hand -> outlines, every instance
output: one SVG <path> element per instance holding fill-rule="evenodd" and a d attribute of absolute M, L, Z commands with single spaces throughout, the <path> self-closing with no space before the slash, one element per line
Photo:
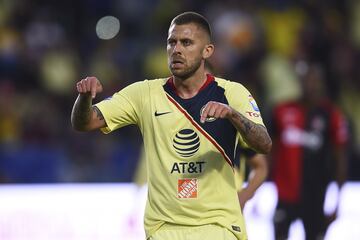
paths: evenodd
<path fill-rule="evenodd" d="M 91 94 L 91 98 L 95 98 L 96 94 L 102 92 L 103 88 L 99 80 L 95 77 L 85 77 L 87 78 L 80 80 L 81 81 L 77 82 L 76 87 L 79 94 Z"/>
<path fill-rule="evenodd" d="M 251 199 L 253 196 L 253 194 L 246 190 L 248 189 L 245 188 L 243 189 L 239 192 L 238 193 L 238 198 L 242 211 L 247 201 Z"/>
<path fill-rule="evenodd" d="M 233 110 L 232 109 L 231 107 L 225 104 L 213 101 L 211 101 L 207 103 L 201 112 L 201 116 L 200 120 L 202 124 L 203 123 L 209 118 L 216 118 L 214 119 L 221 118 L 227 118 L 231 115 Z"/>

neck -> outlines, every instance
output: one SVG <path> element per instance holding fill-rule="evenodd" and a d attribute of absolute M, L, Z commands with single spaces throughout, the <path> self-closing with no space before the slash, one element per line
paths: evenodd
<path fill-rule="evenodd" d="M 184 78 L 180 78 L 175 76 L 173 77 L 174 81 L 174 85 L 176 89 L 177 93 L 181 98 L 186 99 L 194 97 L 199 91 L 200 89 L 206 81 L 207 79 L 206 73 L 203 69 L 199 68 L 194 74 L 188 77 Z"/>
<path fill-rule="evenodd" d="M 311 96 L 306 96 L 308 97 L 303 97 L 302 101 L 304 105 L 307 109 L 311 109 L 318 105 L 321 101 L 322 98 L 321 97 Z"/>

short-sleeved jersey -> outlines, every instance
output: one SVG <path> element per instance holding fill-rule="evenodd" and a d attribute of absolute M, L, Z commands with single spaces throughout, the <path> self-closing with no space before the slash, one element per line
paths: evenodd
<path fill-rule="evenodd" d="M 240 84 L 208 75 L 206 82 L 196 95 L 189 99 L 182 99 L 177 95 L 172 78 L 164 79 L 147 80 L 130 85 L 115 94 L 110 98 L 102 101 L 96 105 L 102 113 L 107 125 L 102 131 L 108 133 L 125 125 L 134 124 L 138 125 L 143 136 L 147 165 L 148 198 L 145 213 L 145 230 L 148 238 L 165 224 L 172 224 L 196 226 L 208 224 L 215 224 L 225 227 L 234 233 L 238 239 L 246 239 L 246 231 L 237 197 L 234 178 L 233 163 L 236 144 L 246 145 L 233 125 L 226 119 L 220 119 L 208 118 L 205 123 L 200 123 L 200 116 L 204 106 L 210 101 L 215 101 L 230 105 L 253 122 L 263 125 L 260 113 L 255 101 L 245 87 Z"/>

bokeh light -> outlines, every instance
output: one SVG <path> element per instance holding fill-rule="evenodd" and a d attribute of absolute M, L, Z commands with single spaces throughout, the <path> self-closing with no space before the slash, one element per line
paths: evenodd
<path fill-rule="evenodd" d="M 111 16 L 105 16 L 100 19 L 99 20 L 96 25 L 96 33 L 99 38 L 104 40 L 108 40 L 114 38 L 118 33 L 120 29 L 120 22 L 117 17 Z"/>

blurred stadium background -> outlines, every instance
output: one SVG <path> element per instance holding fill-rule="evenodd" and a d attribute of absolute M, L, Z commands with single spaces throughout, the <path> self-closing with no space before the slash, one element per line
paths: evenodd
<path fill-rule="evenodd" d="M 110 216 L 105 226 L 115 227 L 111 231 L 106 228 L 90 236 L 86 231 L 74 233 L 81 224 L 63 231 L 49 227 L 50 235 L 39 235 L 43 228 L 33 228 L 34 238 L 30 236 L 23 220 L 40 219 L 34 215 L 45 200 L 57 202 L 48 208 L 55 210 L 62 203 L 54 201 L 65 196 L 78 196 L 78 201 L 91 201 L 66 190 L 73 187 L 77 193 L 83 189 L 87 199 L 97 199 L 98 191 L 87 192 L 90 185 L 101 193 L 110 187 L 114 192 L 129 193 L 117 198 L 110 194 L 105 196 L 127 202 L 109 204 L 115 207 L 106 213 L 116 218 L 132 215 L 121 211 L 121 203 L 125 207 L 144 196 L 133 183 L 141 148 L 141 133 L 134 127 L 127 127 L 105 137 L 100 132 L 88 133 L 78 133 L 71 130 L 70 115 L 72 105 L 76 97 L 75 82 L 87 76 L 96 76 L 103 82 L 105 90 L 96 100 L 101 100 L 130 83 L 141 80 L 168 76 L 165 47 L 169 22 L 178 13 L 191 10 L 205 15 L 212 25 L 217 50 L 211 62 L 219 76 L 244 83 L 256 98 L 266 120 L 273 106 L 280 102 L 296 98 L 300 93 L 298 76 L 303 71 L 307 61 L 316 61 L 323 64 L 326 75 L 326 86 L 329 95 L 345 113 L 349 121 L 352 135 L 348 150 L 349 172 L 348 180 L 352 190 L 346 190 L 346 199 L 359 199 L 360 156 L 360 0 L 330 0 L 326 1 L 304 0 L 295 1 L 283 0 L 238 1 L 234 0 L 213 1 L 169 0 L 79 0 L 75 1 L 35 0 L 0 0 L 0 210 L 0 239 L 123 239 L 111 234 L 100 236 L 101 232 L 116 231 L 116 227 L 127 226 L 117 220 L 118 226 L 112 225 Z M 100 203 L 106 206 L 107 201 L 103 197 L 85 210 L 94 211 L 90 218 L 96 219 Z M 84 214 L 80 212 L 67 212 L 62 214 L 61 207 L 53 215 L 71 218 Z M 360 212 L 355 200 L 347 209 L 354 214 Z M 272 229 L 264 227 L 265 239 L 272 239 Z M 56 194 L 41 198 L 27 199 L 41 193 Z M 55 225 L 65 226 L 63 219 L 54 217 Z M 133 239 L 141 239 L 138 234 L 134 231 Z M 360 214 L 351 220 L 359 222 Z M 261 207 L 262 201 L 258 197 L 257 204 Z M 354 239 L 360 239 L 360 234 L 358 229 L 357 235 Z M 95 230 L 96 226 L 83 229 Z M 63 207 L 70 209 L 70 204 Z M 271 189 L 270 181 L 267 186 Z"/>

